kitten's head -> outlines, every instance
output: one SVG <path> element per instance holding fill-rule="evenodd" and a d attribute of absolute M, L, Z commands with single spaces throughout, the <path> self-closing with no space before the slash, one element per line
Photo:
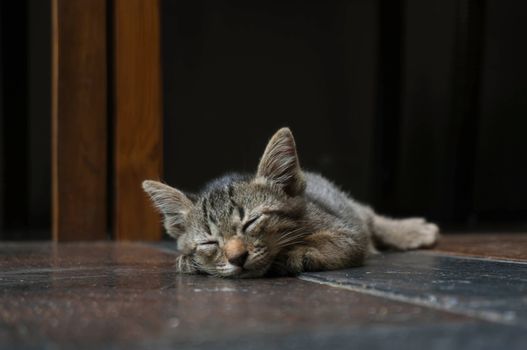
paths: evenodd
<path fill-rule="evenodd" d="M 269 142 L 261 159 L 255 176 L 229 175 L 211 182 L 200 194 L 191 197 L 174 188 L 155 181 L 143 181 L 143 187 L 164 217 L 164 225 L 167 233 L 177 239 L 179 248 L 183 254 L 178 259 L 177 269 L 181 272 L 201 272 L 224 277 L 259 277 L 267 272 L 280 252 L 299 242 L 305 232 L 301 224 L 305 207 L 304 193 L 305 181 L 299 165 L 294 139 L 289 129 L 284 128 L 276 132 Z"/>

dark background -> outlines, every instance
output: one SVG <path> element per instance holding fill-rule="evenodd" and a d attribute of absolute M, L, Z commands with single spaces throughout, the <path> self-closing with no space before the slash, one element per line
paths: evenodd
<path fill-rule="evenodd" d="M 162 1 L 165 136 L 165 181 L 182 189 L 195 190 L 206 181 L 229 170 L 253 171 L 269 137 L 281 126 L 290 126 L 296 136 L 302 166 L 327 175 L 357 198 L 374 205 L 379 211 L 393 216 L 424 215 L 451 230 L 525 230 L 527 226 L 527 49 L 527 1 L 416 0 L 282 1 Z M 50 8 L 48 0 L 1 1 L 0 6 L 1 57 L 0 62 L 0 222 L 2 239 L 48 239 L 50 235 Z"/>

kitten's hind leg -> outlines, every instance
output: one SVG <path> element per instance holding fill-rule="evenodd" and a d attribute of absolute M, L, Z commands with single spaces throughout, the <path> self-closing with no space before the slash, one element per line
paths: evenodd
<path fill-rule="evenodd" d="M 437 241 L 439 237 L 439 229 L 437 225 L 429 222 L 422 218 L 410 218 L 397 220 L 374 214 L 371 222 L 374 244 L 380 248 L 389 248 L 401 250 L 405 250 L 429 247 L 433 246 Z"/>

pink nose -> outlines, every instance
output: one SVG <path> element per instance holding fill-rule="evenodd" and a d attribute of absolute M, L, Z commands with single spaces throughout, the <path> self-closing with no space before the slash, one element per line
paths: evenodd
<path fill-rule="evenodd" d="M 231 264 L 242 267 L 246 261 L 248 256 L 248 251 L 244 243 L 241 239 L 236 237 L 237 238 L 232 238 L 226 243 L 224 248 L 227 259 Z"/>

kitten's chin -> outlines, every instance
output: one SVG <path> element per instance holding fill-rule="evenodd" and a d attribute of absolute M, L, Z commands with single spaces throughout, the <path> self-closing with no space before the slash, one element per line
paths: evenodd
<path fill-rule="evenodd" d="M 235 267 L 230 269 L 230 271 L 223 271 L 219 274 L 223 277 L 228 278 L 240 279 L 247 278 L 256 278 L 261 277 L 265 274 L 266 270 L 267 269 L 259 270 L 252 270 L 244 269 L 240 267 Z"/>
<path fill-rule="evenodd" d="M 221 265 L 216 267 L 216 274 L 221 277 L 228 278 L 254 278 L 261 277 L 265 275 L 270 266 L 263 261 L 257 261 L 257 263 L 253 262 L 250 262 L 242 267 L 228 263 Z"/>
<path fill-rule="evenodd" d="M 245 270 L 241 267 L 232 265 L 228 265 L 217 269 L 217 273 L 222 277 L 231 278 L 236 278 L 236 276 L 240 275 Z"/>

